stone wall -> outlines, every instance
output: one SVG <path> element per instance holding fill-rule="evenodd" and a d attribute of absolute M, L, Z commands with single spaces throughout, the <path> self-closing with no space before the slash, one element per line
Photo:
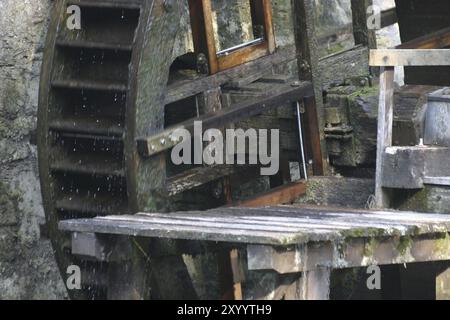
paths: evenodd
<path fill-rule="evenodd" d="M 49 240 L 43 238 L 40 233 L 40 225 L 44 223 L 44 213 L 42 208 L 37 166 L 36 147 L 33 142 L 36 124 L 39 78 L 45 32 L 48 21 L 50 0 L 0 0 L 0 7 L 0 299 L 61 299 L 67 296 L 57 269 Z"/>

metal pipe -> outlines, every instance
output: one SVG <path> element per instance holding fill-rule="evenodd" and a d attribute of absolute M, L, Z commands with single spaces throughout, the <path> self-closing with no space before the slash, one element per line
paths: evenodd
<path fill-rule="evenodd" d="M 301 151 L 302 163 L 304 173 L 304 177 L 306 181 L 308 180 L 308 176 L 306 162 L 306 158 L 304 146 L 303 130 L 301 121 L 301 117 L 300 104 L 298 101 L 296 102 L 297 116 L 298 127 L 299 133 L 300 147 Z"/>

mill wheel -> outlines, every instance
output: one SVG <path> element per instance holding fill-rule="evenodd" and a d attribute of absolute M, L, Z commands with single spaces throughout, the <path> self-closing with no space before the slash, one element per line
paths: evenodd
<path fill-rule="evenodd" d="M 82 268 L 83 290 L 69 292 L 73 298 L 96 298 L 105 296 L 106 286 L 102 276 L 108 266 L 101 262 L 84 261 L 72 255 L 69 236 L 57 230 L 60 220 L 132 213 L 138 210 L 151 209 L 152 204 L 143 203 L 141 182 L 137 176 L 148 169 L 139 163 L 135 141 L 136 137 L 148 135 L 158 131 L 164 126 L 163 105 L 164 93 L 169 74 L 171 54 L 178 23 L 173 23 L 179 12 L 176 1 L 168 5 L 168 1 L 114 0 L 58 0 L 53 6 L 41 73 L 38 125 L 38 148 L 41 185 L 49 233 L 61 273 L 65 277 L 68 266 L 77 265 Z M 67 26 L 68 8 L 76 4 L 81 10 L 82 29 L 69 30 Z M 165 178 L 163 173 L 160 177 L 153 177 L 153 183 Z M 152 181 L 147 190 L 151 190 Z"/>

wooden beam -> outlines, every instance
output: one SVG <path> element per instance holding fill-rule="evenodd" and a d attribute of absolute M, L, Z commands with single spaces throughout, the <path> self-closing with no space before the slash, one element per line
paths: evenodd
<path fill-rule="evenodd" d="M 371 66 L 382 66 L 386 67 L 405 66 L 446 66 L 450 65 L 450 49 L 380 49 L 376 50 L 371 50 L 369 62 Z"/>
<path fill-rule="evenodd" d="M 402 44 L 396 47 L 398 49 L 439 49 L 444 48 L 450 46 L 450 27 L 449 27 L 427 35 L 420 37 Z"/>
<path fill-rule="evenodd" d="M 314 88 L 314 92 L 316 119 L 321 152 L 321 160 L 323 168 L 323 174 L 327 176 L 329 162 L 326 145 L 324 130 L 325 126 L 324 115 L 323 93 L 321 76 L 319 66 L 318 47 L 315 26 L 315 6 L 313 0 L 298 0 L 293 2 L 294 21 L 295 41 L 298 58 L 299 76 L 300 80 L 307 80 L 312 81 Z"/>
<path fill-rule="evenodd" d="M 342 248 L 342 242 L 323 242 L 317 243 L 311 242 L 305 245 L 286 247 L 277 247 L 261 245 L 247 245 L 248 270 L 253 271 L 275 271 L 280 274 L 286 274 L 313 271 L 320 267 L 335 269 L 343 269 L 359 267 L 367 267 L 373 265 L 397 265 L 401 264 L 450 260 L 450 252 L 446 249 L 450 244 L 450 239 L 446 233 L 432 235 L 412 237 L 368 238 L 356 238 L 344 240 L 346 245 Z"/>
<path fill-rule="evenodd" d="M 168 86 L 166 96 L 165 104 L 169 104 L 184 99 L 211 89 L 217 88 L 240 78 L 245 78 L 253 74 L 259 74 L 270 71 L 272 67 L 283 63 L 287 63 L 296 59 L 296 54 L 294 46 L 287 46 L 289 47 L 279 49 L 273 54 L 258 59 L 215 74 L 210 76 L 200 78 L 196 80 L 183 81 L 174 83 Z"/>
<path fill-rule="evenodd" d="M 382 29 L 389 26 L 396 24 L 398 21 L 398 19 L 395 6 L 392 8 L 388 9 L 381 12 L 381 27 Z"/>
<path fill-rule="evenodd" d="M 375 30 L 369 30 L 367 22 L 368 18 L 367 11 L 368 7 L 373 5 L 373 0 L 351 0 L 351 4 L 353 24 L 353 31 L 355 40 L 355 44 L 361 44 L 371 49 L 375 49 L 377 47 L 376 43 L 376 39 Z"/>
<path fill-rule="evenodd" d="M 390 203 L 389 194 L 382 186 L 383 174 L 383 161 L 386 148 L 392 146 L 393 125 L 394 91 L 394 77 L 395 71 L 394 67 L 388 67 L 386 68 L 382 67 L 380 77 L 380 93 L 378 117 L 378 129 L 377 134 L 378 138 L 377 147 L 376 183 L 376 204 L 378 208 L 388 208 Z"/>
<path fill-rule="evenodd" d="M 287 103 L 301 100 L 303 97 L 312 95 L 312 86 L 310 82 L 305 81 L 294 87 L 287 85 L 281 86 L 277 89 L 273 91 L 264 93 L 262 96 L 249 101 L 246 101 L 232 107 L 221 110 L 213 114 L 206 115 L 194 120 L 201 121 L 203 130 L 214 128 L 221 128 L 228 124 L 238 121 L 250 118 L 261 113 L 281 106 Z M 145 157 L 156 155 L 177 145 L 179 141 L 172 139 L 172 135 L 176 130 L 185 129 L 192 133 L 194 130 L 194 121 L 190 120 L 152 136 L 142 136 L 136 140 L 140 154 Z"/>
<path fill-rule="evenodd" d="M 237 203 L 233 204 L 233 206 L 242 207 L 254 207 L 273 206 L 285 204 L 291 204 L 295 202 L 298 198 L 306 193 L 306 187 L 305 182 L 301 181 L 288 184 L 274 189 L 250 199 Z"/>

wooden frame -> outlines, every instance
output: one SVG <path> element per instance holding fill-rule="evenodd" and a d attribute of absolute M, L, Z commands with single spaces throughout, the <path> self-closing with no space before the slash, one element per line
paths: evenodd
<path fill-rule="evenodd" d="M 370 65 L 375 67 L 380 65 L 380 93 L 378 121 L 378 134 L 377 157 L 376 180 L 376 206 L 379 208 L 389 208 L 391 201 L 391 195 L 388 189 L 383 186 L 384 155 L 388 147 L 392 147 L 393 143 L 392 139 L 393 131 L 394 107 L 394 88 L 395 66 L 446 66 L 450 65 L 450 49 L 379 49 L 370 51 Z"/>
<path fill-rule="evenodd" d="M 271 0 L 250 0 L 252 15 L 252 20 L 264 24 L 265 34 L 263 41 L 248 45 L 241 48 L 237 48 L 227 54 L 219 55 L 215 45 L 215 38 L 213 26 L 211 0 L 189 0 L 191 24 L 195 53 L 206 53 L 209 63 L 210 69 L 210 73 L 213 74 L 259 58 L 265 56 L 274 52 L 276 47 L 272 20 L 272 9 Z"/>

